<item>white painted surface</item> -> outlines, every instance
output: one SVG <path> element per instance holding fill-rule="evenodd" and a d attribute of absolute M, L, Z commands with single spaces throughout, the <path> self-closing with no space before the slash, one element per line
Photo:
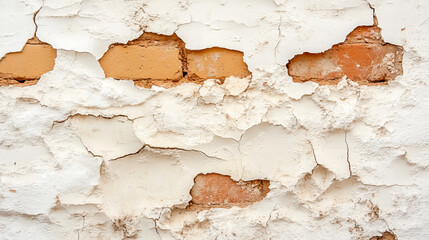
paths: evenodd
<path fill-rule="evenodd" d="M 161 1 L 157 0 L 105 1 L 98 0 L 16 1 L 2 0 L 0 11 L 0 55 L 21 50 L 27 39 L 32 37 L 35 30 L 33 14 L 41 7 L 36 17 L 39 38 L 59 49 L 54 70 L 44 75 L 37 85 L 23 88 L 5 87 L 0 88 L 0 230 L 1 239 L 121 239 L 128 237 L 143 239 L 368 239 L 385 231 L 392 231 L 400 239 L 429 239 L 427 224 L 429 220 L 429 170 L 429 111 L 429 52 L 427 46 L 429 31 L 427 1 L 372 0 L 385 41 L 404 46 L 404 74 L 385 86 L 360 86 L 345 80 L 334 86 L 319 86 L 313 83 L 293 83 L 285 67 L 288 60 L 298 53 L 323 51 L 340 42 L 355 26 L 372 24 L 372 10 L 366 1 L 246 1 Z M 177 33 L 191 50 L 217 46 L 243 51 L 252 76 L 252 80 L 230 81 L 221 86 L 208 82 L 203 86 L 185 84 L 169 89 L 139 89 L 132 82 L 106 79 L 97 61 L 111 43 L 131 40 L 141 35 L 144 30 L 164 34 Z M 271 191 L 264 200 L 246 208 L 214 209 L 198 213 L 179 211 L 187 204 L 193 177 L 200 172 L 216 172 L 230 175 L 235 179 L 265 178 L 271 181 Z M 67 118 L 75 114 L 107 117 L 96 125 L 125 135 L 90 135 L 82 126 L 78 128 Z M 106 160 L 136 152 L 143 143 L 148 144 L 141 152 L 110 162 Z M 129 119 L 118 124 L 115 120 L 119 114 Z M 304 175 L 314 172 L 309 182 L 303 182 Z M 123 139 L 133 141 L 133 146 L 123 145 Z M 372 214 L 375 205 L 379 208 L 378 216 Z M 95 149 L 95 157 L 86 150 Z"/>

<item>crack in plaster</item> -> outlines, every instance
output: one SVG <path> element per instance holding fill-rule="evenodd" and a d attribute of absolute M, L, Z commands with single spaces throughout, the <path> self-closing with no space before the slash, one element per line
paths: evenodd
<path fill-rule="evenodd" d="M 80 216 L 82 217 L 82 224 L 81 228 L 77 230 L 77 240 L 80 240 L 80 235 L 84 228 L 85 224 L 85 215 Z"/>
<path fill-rule="evenodd" d="M 320 165 L 317 160 L 314 148 L 312 143 L 309 139 L 308 142 L 310 145 L 312 152 L 313 157 L 316 164 L 315 168 L 319 165 Z"/>
<path fill-rule="evenodd" d="M 42 0 L 42 4 L 40 8 L 33 14 L 33 21 L 35 26 L 34 37 L 36 37 L 37 29 L 38 31 L 38 26 L 36 22 L 36 17 L 39 12 L 43 7 L 44 5 L 44 1 L 46 0 Z"/>
<path fill-rule="evenodd" d="M 165 207 L 161 208 L 159 215 L 157 218 L 153 219 L 154 223 L 154 227 L 156 232 L 158 235 L 158 236 L 162 237 L 161 236 L 158 230 L 158 222 L 162 215 L 163 210 L 167 208 L 168 207 Z M 170 210 L 171 213 L 171 208 L 169 208 Z"/>
<path fill-rule="evenodd" d="M 349 177 L 350 179 L 353 175 L 352 174 L 351 165 L 349 157 L 349 146 L 347 140 L 347 131 L 344 131 L 344 141 L 346 145 L 346 149 L 347 157 L 346 159 L 348 164 L 349 173 Z"/>
<path fill-rule="evenodd" d="M 205 229 L 204 235 L 205 234 L 215 233 L 219 233 L 223 231 L 225 232 L 232 231 L 229 229 L 222 229 L 222 224 L 226 225 L 228 225 L 224 223 L 231 223 L 235 225 L 234 230 L 239 230 L 242 226 L 246 230 L 243 234 L 247 233 L 248 231 L 251 235 L 252 233 L 252 227 L 248 227 L 254 225 L 246 225 L 245 220 L 242 219 L 252 219 L 256 217 L 264 215 L 266 218 L 266 213 L 262 214 L 258 212 L 259 208 L 253 207 L 251 208 L 246 209 L 246 211 L 238 212 L 239 213 L 233 211 L 237 211 L 233 209 L 229 210 L 222 210 L 210 211 L 210 214 L 213 214 L 213 221 L 209 223 L 212 224 L 220 224 L 216 226 L 209 230 Z M 352 174 L 350 158 L 350 154 L 351 149 L 353 150 L 359 147 L 358 145 L 354 146 L 355 142 L 354 140 L 353 143 L 351 139 L 347 139 L 348 137 L 348 131 L 352 131 L 355 126 L 353 124 L 357 122 L 357 123 L 361 123 L 371 118 L 364 115 L 368 112 L 363 111 L 362 109 L 362 116 L 357 116 L 355 122 L 346 126 L 342 126 L 338 129 L 347 129 L 345 128 L 349 129 L 344 131 L 344 141 L 346 145 L 347 159 L 349 171 L 349 177 L 350 179 L 354 179 L 359 182 L 363 185 L 365 186 L 374 187 L 374 189 L 378 189 L 395 187 L 406 188 L 406 190 L 398 190 L 394 189 L 399 193 L 392 193 L 392 195 L 397 194 L 399 195 L 396 195 L 402 197 L 402 192 L 400 191 L 409 191 L 409 187 L 413 187 L 417 189 L 418 187 L 422 187 L 421 185 L 417 183 L 409 184 L 394 184 L 390 185 L 376 184 L 368 184 L 362 183 L 366 181 L 366 180 L 362 178 L 366 176 L 360 176 L 360 172 L 358 172 L 362 169 L 360 168 L 359 164 L 355 164 L 353 170 L 354 171 L 356 171 L 354 176 L 353 174 Z M 373 103 L 367 99 L 374 99 L 374 101 L 376 101 L 381 99 L 383 98 L 378 98 L 375 96 L 379 95 L 383 96 L 382 97 L 390 93 L 388 92 L 390 91 L 394 91 L 399 87 L 407 88 L 407 91 L 409 91 L 407 96 L 411 96 L 410 98 L 414 97 L 412 87 L 416 87 L 417 86 L 412 86 L 412 81 L 417 77 L 411 73 L 407 73 L 408 75 L 403 77 L 405 79 L 401 79 L 399 83 L 393 83 L 385 87 L 381 88 L 376 88 L 375 90 L 370 88 L 363 88 L 359 87 L 356 89 L 352 89 L 352 87 L 348 87 L 351 88 L 348 90 L 353 91 L 354 91 L 353 95 L 357 93 L 359 95 L 358 99 L 358 103 L 356 108 L 364 108 Z M 268 85 L 265 83 L 269 80 L 266 79 L 271 79 L 274 81 L 278 81 L 285 85 L 286 87 L 288 82 L 283 78 L 276 75 L 273 75 L 267 74 L 262 77 L 258 75 L 265 71 L 270 72 L 262 67 L 256 70 L 255 73 L 251 80 L 254 85 L 252 89 L 254 88 L 256 92 L 261 89 L 263 88 L 267 88 L 269 92 L 269 95 L 274 95 L 274 90 L 275 89 L 277 85 L 274 84 Z M 398 221 L 399 220 L 395 220 L 395 217 L 399 215 L 397 214 L 403 214 L 399 216 L 402 216 L 408 218 L 415 217 L 410 209 L 413 206 L 409 205 L 411 206 L 406 205 L 407 209 L 407 212 L 400 212 L 401 210 L 394 209 L 390 210 L 389 208 L 389 213 L 384 220 L 389 229 L 393 228 L 398 235 L 399 236 L 406 234 L 407 229 L 405 228 L 409 225 L 405 224 L 406 226 L 402 227 L 403 223 Z M 225 159 L 220 158 L 211 156 L 203 151 L 185 149 L 177 147 L 165 147 L 167 148 L 151 146 L 147 144 L 144 144 L 143 146 L 137 153 L 142 151 L 145 147 L 150 148 L 157 149 L 161 151 L 167 151 L 171 150 L 176 151 L 188 151 L 197 152 L 205 155 L 206 157 L 224 161 Z M 280 23 L 278 23 L 277 28 L 277 36 L 278 40 L 275 47 L 274 46 L 275 59 L 277 63 L 277 57 L 281 57 L 279 55 L 281 49 L 279 49 L 281 44 L 281 38 L 283 33 L 281 31 L 287 26 L 283 26 L 285 19 L 283 19 L 283 13 L 279 13 L 280 19 Z M 26 117 L 24 110 L 20 110 L 21 105 L 16 105 L 16 108 L 13 104 L 12 107 L 14 110 L 12 110 L 17 112 L 13 114 L 15 115 L 10 114 L 8 115 L 9 110 L 5 112 L 5 117 L 8 118 L 15 118 L 18 120 L 15 125 L 7 125 L 8 128 L 10 126 L 18 128 L 20 127 L 24 128 L 25 130 L 25 126 L 23 127 L 20 125 L 24 125 L 25 122 L 19 121 L 20 119 L 22 117 L 16 117 L 20 114 L 23 113 L 25 114 L 19 115 L 23 117 L 22 118 Z M 140 116 L 136 118 L 132 118 L 128 117 L 127 112 L 126 114 L 124 110 L 124 115 L 111 115 L 111 113 L 109 107 L 104 107 L 106 108 L 101 110 L 100 111 L 101 107 L 99 109 L 96 105 L 94 108 L 89 109 L 73 109 L 77 111 L 89 112 L 93 111 L 102 114 L 99 112 L 105 112 L 105 114 L 110 114 L 111 118 L 119 116 L 127 118 L 130 121 L 141 118 L 141 116 Z M 243 166 L 243 162 L 242 143 L 241 141 L 244 134 L 244 133 L 240 135 L 239 140 L 234 139 L 232 139 L 238 143 L 237 146 L 239 154 L 240 157 L 236 159 L 237 163 L 236 164 L 237 168 L 241 168 L 240 180 L 242 179 L 245 166 Z M 4 103 L 8 102 L 8 101 L 14 97 L 13 95 L 26 94 L 30 94 L 28 95 L 34 94 L 32 89 L 30 88 L 31 89 L 20 90 L 18 91 L 12 90 L 10 94 L 8 91 L 4 91 L 4 94 L 2 94 L 2 98 L 4 98 Z M 381 120 L 387 120 L 384 125 L 387 125 L 387 122 L 392 131 L 391 136 L 388 137 L 392 139 L 395 133 L 395 130 L 398 131 L 399 127 L 393 125 L 397 124 L 397 120 L 392 117 L 389 116 L 384 118 L 380 116 Z M 37 100 L 37 94 L 35 98 L 39 103 L 41 107 L 42 106 L 43 106 L 47 108 L 57 108 L 63 110 L 63 106 L 60 105 L 64 102 L 64 98 L 62 98 L 61 94 L 58 94 L 58 104 L 56 103 L 48 102 L 45 104 L 41 104 L 39 100 Z M 327 222 L 323 222 L 324 220 L 322 219 L 326 219 L 330 217 L 328 216 L 323 216 L 325 217 L 317 218 L 310 218 L 311 223 L 314 223 L 316 227 L 322 225 L 323 227 L 327 226 L 325 230 L 332 230 L 333 228 L 328 227 L 328 226 Z M 272 195 L 268 196 L 266 200 L 267 202 L 272 201 L 276 201 L 280 203 L 281 203 L 285 200 L 284 199 L 280 199 L 280 200 L 275 198 L 275 194 L 279 194 L 279 192 L 284 191 L 279 187 L 273 187 Z M 268 220 L 265 223 L 265 225 L 271 224 L 271 221 L 282 223 L 281 217 L 277 216 L 277 218 L 274 213 L 276 209 L 276 204 L 273 209 L 271 211 L 268 216 Z M 250 82 L 249 84 L 244 92 L 246 92 L 245 101 L 251 100 L 254 98 L 265 98 L 267 97 L 259 94 L 255 94 L 254 92 L 247 92 L 250 86 Z M 356 218 L 360 218 L 358 214 L 352 215 L 354 214 L 353 209 L 357 206 L 350 205 L 346 205 L 346 203 L 344 203 L 344 208 L 348 208 L 347 211 L 343 209 L 338 209 L 342 211 L 343 211 L 347 214 L 351 214 L 350 219 Z M 294 125 L 298 128 L 302 128 L 307 131 L 305 132 L 311 131 L 311 129 L 307 129 L 303 125 L 299 122 L 302 118 L 298 119 L 295 115 L 294 110 L 292 110 L 291 113 L 294 118 L 295 122 L 294 124 L 293 124 L 293 119 L 289 125 Z M 163 207 L 159 213 L 158 218 L 155 218 L 155 229 L 158 235 L 159 236 L 160 236 L 157 228 L 159 227 L 158 224 L 160 220 L 159 220 L 165 213 L 165 212 Z M 419 35 L 405 35 L 407 40 L 411 47 L 414 47 L 413 42 Z M 415 62 L 410 61 L 412 60 L 416 60 L 410 58 L 415 57 L 414 55 L 410 57 L 405 59 L 404 62 L 409 65 L 414 65 L 415 68 L 419 67 L 417 66 L 419 65 Z M 117 84 L 119 85 L 111 85 L 109 81 L 111 80 L 104 79 L 100 79 L 109 84 L 103 85 L 101 84 L 96 86 L 101 88 L 108 86 L 108 87 L 112 86 L 117 87 L 121 85 Z M 164 94 L 168 97 L 172 96 L 172 95 L 180 93 L 179 91 L 171 90 L 172 91 L 167 91 L 163 93 L 161 93 L 158 95 Z M 286 225 L 292 225 L 297 222 L 295 219 L 289 218 L 288 223 L 293 223 L 291 224 L 282 225 L 282 231 L 288 232 L 286 231 L 289 231 L 284 229 L 288 226 Z M 310 143 L 312 151 L 314 161 L 316 162 L 316 168 L 318 163 L 316 154 L 313 147 L 313 143 L 309 140 L 308 140 Z M 42 6 L 33 16 L 33 21 L 35 25 L 36 29 L 35 30 L 34 35 L 36 35 L 38 28 L 36 21 L 36 16 L 43 6 L 42 4 Z M 321 95 L 321 92 L 325 91 L 329 88 L 322 87 L 318 87 L 316 92 L 315 92 L 311 94 L 317 95 Z M 56 123 L 57 124 L 65 122 L 73 115 L 69 115 L 66 119 L 52 122 L 51 131 Z M 272 228 L 269 229 L 265 228 L 266 232 L 266 234 L 271 234 L 277 231 L 276 226 L 273 224 Z M 152 16 L 146 13 L 144 14 L 148 15 L 150 19 L 151 18 L 147 23 L 148 26 L 153 22 L 157 21 L 156 16 Z M 138 106 L 142 106 L 145 104 L 144 103 L 139 105 L 133 104 L 131 101 L 126 104 L 121 105 L 124 106 L 132 106 L 138 109 Z M 369 1 L 367 1 L 367 2 L 369 6 L 373 11 L 374 19 L 374 25 L 377 25 L 376 21 L 375 10 L 371 5 Z M 54 87 L 50 87 L 46 94 L 49 94 L 50 91 L 54 91 L 54 94 L 56 94 L 55 90 L 57 89 L 55 88 L 60 88 L 62 87 L 52 86 Z M 391 106 L 391 102 L 382 100 L 380 104 L 380 109 L 382 105 L 382 104 L 388 106 L 387 105 Z M 330 214 L 332 216 L 336 216 L 333 212 L 337 210 L 340 206 L 342 204 L 338 204 L 338 206 L 335 206 Z M 84 222 L 85 220 L 83 216 L 83 221 L 81 230 L 78 230 L 78 239 L 81 237 L 80 234 L 83 228 L 85 223 Z M 326 107 L 325 108 L 322 102 L 320 107 L 324 108 L 325 114 L 329 108 L 328 104 L 324 104 L 328 107 Z M 378 225 L 374 226 L 370 226 L 374 228 L 370 228 L 366 225 L 362 227 L 366 230 L 367 228 L 370 229 L 377 229 Z M 53 75 L 52 79 L 48 78 L 47 77 L 47 81 L 54 81 L 57 76 L 58 78 L 58 75 Z M 74 66 L 75 61 L 77 61 L 76 56 L 77 52 L 73 53 L 75 54 L 74 59 L 71 65 L 71 66 L 75 67 Z M 346 225 L 336 224 L 336 229 L 340 229 L 344 227 Z M 249 55 L 254 54 L 248 48 L 244 53 Z M 189 13 L 191 20 L 188 24 L 194 22 L 194 21 L 194 20 L 190 10 Z M 76 86 L 70 85 L 66 87 L 68 91 L 69 90 L 75 88 L 76 88 Z M 220 105 L 226 105 L 225 100 L 223 97 L 222 100 L 219 104 Z M 62 186 L 62 182 L 59 181 L 58 184 L 61 187 L 54 187 L 56 188 L 58 192 L 59 190 Z M 418 218 L 412 218 L 413 222 L 420 222 L 417 220 L 425 221 Z M 39 89 L 39 90 L 36 91 L 40 91 L 40 88 L 42 88 L 46 86 L 44 84 L 33 89 Z M 8 212 L 0 211 L 1 215 L 7 215 L 10 213 Z M 266 202 L 261 202 L 259 207 L 265 207 Z M 416 96 L 416 99 L 411 99 L 414 100 L 424 102 L 423 98 L 418 99 Z M 281 1 L 274 1 L 275 5 L 286 5 L 281 3 L 277 4 L 277 3 Z M 366 98 L 361 98 L 361 90 L 366 96 Z M 153 115 L 158 113 L 150 112 L 146 112 L 142 114 L 151 114 Z M 96 155 L 92 154 L 88 149 L 86 150 L 94 157 L 101 157 Z M 308 228 L 306 233 L 309 234 L 308 232 L 312 229 L 313 225 L 310 225 L 312 226 Z M 153 120 L 161 122 L 159 124 L 163 124 L 163 119 L 160 120 L 158 119 Z M 266 112 L 263 118 L 269 119 L 269 117 Z M 372 124 L 371 128 L 380 127 L 375 124 Z M 313 214 L 317 214 L 317 208 L 316 206 L 314 212 L 310 212 Z M 208 221 L 210 221 L 206 219 L 208 219 L 212 220 L 209 215 L 207 218 L 203 217 L 202 218 Z M 392 145 L 397 145 L 399 146 L 404 142 L 399 142 Z M 99 171 L 104 171 L 102 170 L 103 166 L 104 162 L 103 162 L 100 167 Z M 67 72 L 65 79 L 66 80 L 68 79 L 69 75 L 67 75 L 71 72 Z M 128 156 L 128 155 L 125 155 L 118 158 L 115 158 L 114 160 L 122 158 Z M 33 185 L 29 185 L 28 189 L 35 188 Z M 339 94 L 332 91 L 330 96 L 337 94 Z M 268 103 L 268 104 L 275 105 L 274 100 L 273 101 Z M 210 131 L 208 130 L 212 130 L 210 126 L 205 129 L 205 130 Z M 297 200 L 298 204 L 303 204 L 301 200 Z M 280 97 L 284 97 L 287 95 L 283 94 L 279 94 Z M 233 222 L 235 221 L 231 219 L 234 218 L 238 219 L 238 222 Z M 309 226 L 307 220 L 304 222 L 306 226 Z M 181 27 L 182 26 L 180 23 L 175 31 Z M 64 112 L 71 112 L 66 110 L 67 107 L 64 107 Z M 91 81 L 95 81 L 94 82 L 98 81 L 98 79 L 91 79 Z M 334 196 L 338 197 L 344 197 L 339 194 Z M 112 110 L 112 112 L 118 112 L 118 109 L 114 109 L 116 110 Z M 66 189 L 66 190 L 62 189 L 65 191 L 69 191 L 69 189 L 65 187 L 62 187 Z M 294 231 L 298 231 L 300 229 L 295 227 Z M 186 91 L 189 89 L 183 88 L 182 91 Z M 97 93 L 93 93 L 95 98 L 96 96 L 97 98 Z M 79 108 L 77 104 L 72 107 Z M 84 182 L 86 179 L 81 180 L 81 179 L 78 181 Z M 58 61 L 61 65 L 61 59 L 58 59 Z M 125 88 L 124 92 L 128 90 L 129 90 L 129 88 Z M 247 113 L 247 117 L 251 115 L 251 113 Z M 221 125 L 225 123 L 221 122 L 217 125 Z M 222 236 L 216 236 L 216 238 L 222 238 Z M 167 98 L 161 98 L 159 100 L 164 100 Z M 359 191 L 357 193 L 365 193 L 367 192 L 363 192 Z M 92 170 L 91 169 L 87 168 L 88 172 Z M 215 219 L 220 217 L 222 217 L 221 220 L 217 219 Z M 251 62 L 246 62 L 250 66 Z M 255 63 L 253 63 L 252 67 L 255 67 Z M 352 144 L 353 148 L 350 147 L 349 144 Z M 362 149 L 358 149 L 363 151 L 365 150 L 363 147 Z M 416 189 L 416 194 L 420 194 Z M 415 200 L 410 198 L 405 200 Z M 389 223 L 393 226 L 391 226 L 386 222 L 389 221 Z M 379 14 L 380 19 L 383 16 Z M 273 30 L 275 30 L 275 24 L 272 25 L 274 25 Z M 411 55 L 415 53 L 410 52 L 410 56 Z M 115 103 L 109 103 L 106 105 L 110 104 L 112 105 Z M 168 227 L 172 227 L 170 226 L 169 226 L 165 229 L 168 231 Z M 319 232 L 318 234 L 323 234 L 323 232 Z M 142 11 L 144 11 L 143 6 L 141 10 Z M 422 77 L 424 75 L 420 73 L 419 73 Z M 69 175 L 65 175 L 65 177 L 69 177 Z M 8 197 L 7 193 L 4 197 Z M 424 211 L 423 207 L 420 211 Z M 183 237 L 187 237 L 186 235 L 182 235 Z M 81 0 L 80 4 L 84 3 Z M 42 94 L 41 98 L 45 97 Z M 401 96 L 401 101 L 404 100 Z M 317 123 L 317 120 L 312 121 Z M 130 155 L 135 154 L 137 154 L 135 153 L 131 153 Z M 320 9 L 319 9 L 319 11 L 325 11 Z M 275 88 L 273 89 L 268 87 L 273 87 Z M 154 96 L 152 96 L 148 98 L 150 99 Z M 418 104 L 416 103 L 411 103 L 416 105 Z M 379 144 L 383 147 L 385 145 Z M 209 236 L 206 238 L 208 239 L 211 237 Z M 186 3 L 190 5 L 192 3 Z M 146 24 L 146 22 L 145 22 L 141 24 Z M 291 46 L 292 49 L 295 46 Z M 80 89 L 80 91 L 85 91 L 81 89 Z M 4 106 L 8 107 L 10 106 L 6 105 Z M 405 112 L 404 108 L 399 110 L 404 110 Z M 302 124 L 304 124 L 304 118 Z M 281 127 L 281 124 L 277 125 Z M 81 142 L 83 140 L 79 138 Z M 355 210 L 359 210 L 357 207 Z M 398 229 L 398 226 L 402 226 Z M 77 13 L 79 14 L 80 9 Z M 408 123 L 409 118 L 406 122 Z M 284 218 L 288 217 L 286 215 Z M 212 11 L 215 12 L 215 9 Z M 308 7 L 312 7 L 314 6 L 310 6 Z M 199 22 L 200 21 L 196 21 L 195 22 Z M 328 89 L 332 90 L 332 88 Z M 83 143 L 81 144 L 85 146 Z M 17 213 L 19 212 L 15 212 L 13 213 Z M 421 214 L 422 216 L 425 214 Z M 204 234 L 202 233 L 200 232 L 200 234 Z M 255 235 L 256 239 L 257 235 Z M 423 61 L 422 59 L 419 60 Z M 419 86 L 422 87 L 423 89 L 423 86 Z M 290 101 L 289 99 L 287 102 Z M 39 115 L 43 115 L 43 112 L 42 114 Z M 188 117 L 191 116 L 190 114 Z M 249 224 L 252 223 L 251 221 Z M 37 236 L 38 238 L 38 235 L 34 235 Z M 254 76 L 255 79 L 253 79 Z M 311 112 L 308 113 L 311 114 Z M 298 216 L 300 216 L 299 213 Z M 355 237 L 355 235 L 352 236 Z M 303 85 L 298 85 L 301 86 Z M 140 91 L 139 94 L 141 93 Z M 344 93 L 339 93 L 342 94 Z M 117 100 L 116 98 L 115 101 Z M 357 111 L 359 110 L 354 110 Z M 248 117 L 251 118 L 253 117 Z M 250 125 L 249 128 L 251 127 Z M 35 128 L 37 127 L 32 127 Z M 403 140 L 406 141 L 408 140 Z M 375 146 L 378 147 L 380 146 Z M 19 189 L 18 192 L 19 194 Z M 328 221 L 330 220 L 325 220 Z M 373 224 L 375 223 L 370 223 Z M 378 229 L 379 230 L 382 228 Z M 203 238 L 205 237 L 200 237 Z"/>
<path fill-rule="evenodd" d="M 220 157 L 211 156 L 202 151 L 194 149 L 188 149 L 176 147 L 162 147 L 152 146 L 148 144 L 144 144 L 143 147 L 136 152 L 127 154 L 113 159 L 108 160 L 110 161 L 114 161 L 119 160 L 125 158 L 129 156 L 135 155 L 139 153 L 143 150 L 147 148 L 151 149 L 160 150 L 169 150 L 178 151 L 191 152 L 200 153 L 204 155 L 206 157 L 210 159 L 213 159 L 223 161 L 227 161 L 226 159 L 218 158 Z"/>
<path fill-rule="evenodd" d="M 372 6 L 370 2 L 371 1 L 366 0 L 367 3 L 370 9 L 372 10 L 373 14 L 373 26 L 377 26 L 378 24 L 378 19 L 377 19 L 375 7 Z"/>
<path fill-rule="evenodd" d="M 277 60 L 278 48 L 280 44 L 282 39 L 282 35 L 281 28 L 283 21 L 282 15 L 280 14 L 279 13 L 280 19 L 280 21 L 277 28 L 278 32 L 278 40 L 276 46 L 275 44 L 274 52 L 274 56 L 276 60 L 277 63 Z"/>

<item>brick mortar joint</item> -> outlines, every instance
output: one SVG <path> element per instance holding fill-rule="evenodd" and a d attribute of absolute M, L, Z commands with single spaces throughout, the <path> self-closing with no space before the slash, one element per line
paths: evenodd
<path fill-rule="evenodd" d="M 39 78 L 27 79 L 20 80 L 16 79 L 10 79 L 0 78 L 0 84 L 5 82 L 9 82 L 10 85 L 18 84 L 16 85 L 24 84 L 30 82 L 37 82 L 41 79 Z M 11 83 L 12 82 L 14 83 Z"/>

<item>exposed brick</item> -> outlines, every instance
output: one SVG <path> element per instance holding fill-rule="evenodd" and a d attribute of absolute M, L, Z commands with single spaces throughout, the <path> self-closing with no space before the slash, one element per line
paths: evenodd
<path fill-rule="evenodd" d="M 392 80 L 402 73 L 402 64 L 403 48 L 399 46 L 385 43 L 382 38 L 380 29 L 376 26 L 359 26 L 348 35 L 344 43 L 337 44 L 330 49 L 322 53 L 306 53 L 296 56 L 290 60 L 287 66 L 289 74 L 295 82 L 313 81 L 323 85 L 328 85 L 337 84 L 345 74 L 348 78 L 359 83 L 368 85 L 385 84 L 388 80 Z"/>
<path fill-rule="evenodd" d="M 372 43 L 376 44 L 380 43 L 384 43 L 381 34 L 381 30 L 379 27 L 375 26 L 359 26 L 352 31 L 352 32 L 347 35 L 345 42 L 348 43 Z"/>
<path fill-rule="evenodd" d="M 172 38 L 168 38 L 161 36 L 158 37 L 153 34 L 147 34 L 138 39 L 137 39 L 126 44 L 118 44 L 112 45 L 102 58 L 100 59 L 100 63 L 105 73 L 106 77 L 111 77 L 117 79 L 124 79 L 141 80 L 148 79 L 159 80 L 163 79 L 168 80 L 178 80 L 182 78 L 182 64 L 180 51 L 181 51 L 180 43 L 174 41 L 174 35 Z"/>
<path fill-rule="evenodd" d="M 223 80 L 227 77 L 232 76 L 243 78 L 251 74 L 248 70 L 248 66 L 243 60 L 243 53 L 238 51 L 237 51 L 215 47 L 213 48 L 195 51 L 187 51 L 188 73 L 191 77 L 206 79 L 214 78 Z"/>
<path fill-rule="evenodd" d="M 159 35 L 151 33 L 144 33 L 141 37 L 125 44 L 113 44 L 100 60 L 100 64 L 105 73 L 106 77 L 111 77 L 119 80 L 124 79 L 129 79 L 134 81 L 137 86 L 150 87 L 154 85 L 168 87 L 173 87 L 184 82 L 202 83 L 206 79 L 213 78 L 223 80 L 228 76 L 245 77 L 251 74 L 243 60 L 243 54 L 237 51 L 220 48 L 212 48 L 198 51 L 186 50 L 184 42 L 179 38 L 175 34 L 171 36 Z"/>
<path fill-rule="evenodd" d="M 195 177 L 194 181 L 194 185 L 190 192 L 192 197 L 190 204 L 191 207 L 223 207 L 239 206 L 243 207 L 259 201 L 265 197 L 269 191 L 269 186 L 270 184 L 268 180 L 237 181 L 232 180 L 229 176 L 227 176 L 215 173 L 210 173 L 208 174 L 200 174 Z"/>
<path fill-rule="evenodd" d="M 41 42 L 36 37 L 28 41 L 21 52 L 7 53 L 0 61 L 0 86 L 14 85 L 19 86 L 27 86 L 36 84 L 38 79 L 45 73 L 50 71 L 54 68 L 56 55 L 56 50 L 51 45 Z"/>
<path fill-rule="evenodd" d="M 370 239 L 371 240 L 397 240 L 397 238 L 392 233 L 388 232 L 385 232 L 381 235 L 383 236 L 375 236 Z"/>

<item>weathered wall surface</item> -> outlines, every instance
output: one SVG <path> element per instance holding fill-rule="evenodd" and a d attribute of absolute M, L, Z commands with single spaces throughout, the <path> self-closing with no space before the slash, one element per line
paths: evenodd
<path fill-rule="evenodd" d="M 290 0 L 214 0 L 129 0 L 113 1 L 91 0 L 0 0 L 0 239 L 356 239 L 429 240 L 429 169 L 429 49 L 429 2 L 420 0 L 312 1 Z"/>

